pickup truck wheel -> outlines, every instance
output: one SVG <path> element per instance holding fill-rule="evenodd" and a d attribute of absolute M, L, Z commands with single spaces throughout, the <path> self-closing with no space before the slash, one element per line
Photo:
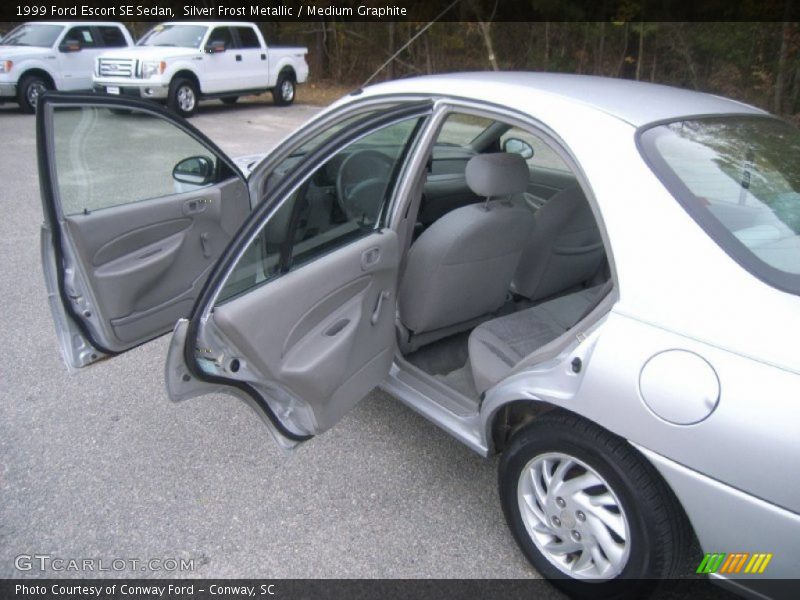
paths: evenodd
<path fill-rule="evenodd" d="M 22 111 L 26 113 L 34 113 L 39 96 L 52 88 L 45 79 L 36 75 L 27 75 L 22 78 L 18 87 L 18 102 Z"/>
<path fill-rule="evenodd" d="M 236 103 L 240 97 L 236 96 L 232 96 L 230 97 L 225 97 L 221 98 L 221 100 L 224 104 L 228 105 L 232 105 Z"/>
<path fill-rule="evenodd" d="M 576 415 L 562 411 L 554 411 L 540 417 L 513 436 L 502 457 L 499 468 L 499 490 L 506 520 L 520 548 L 539 572 L 572 597 L 604 597 L 644 593 L 649 581 L 681 575 L 692 540 L 691 528 L 677 500 L 650 463 L 623 439 Z"/>
<path fill-rule="evenodd" d="M 196 112 L 198 104 L 198 91 L 196 86 L 190 79 L 182 78 L 178 78 L 173 80 L 170 84 L 168 95 L 168 108 L 182 117 L 190 117 Z"/>
<path fill-rule="evenodd" d="M 287 106 L 292 104 L 295 97 L 296 85 L 292 76 L 286 73 L 281 73 L 278 78 L 276 85 L 272 92 L 275 104 L 279 106 Z"/>

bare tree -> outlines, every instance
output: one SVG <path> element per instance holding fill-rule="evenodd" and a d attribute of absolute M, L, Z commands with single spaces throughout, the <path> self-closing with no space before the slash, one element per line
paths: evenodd
<path fill-rule="evenodd" d="M 605 28 L 605 22 L 600 22 L 600 34 L 597 51 L 595 58 L 595 63 L 594 74 L 598 75 L 602 74 L 603 68 L 603 64 L 605 45 L 605 39 L 606 35 Z"/>
<path fill-rule="evenodd" d="M 644 23 L 640 21 L 639 26 L 639 32 L 638 47 L 636 67 L 635 74 L 635 80 L 639 82 L 640 78 L 644 51 L 644 36 L 645 30 Z"/>
<path fill-rule="evenodd" d="M 545 22 L 545 31 L 544 40 L 545 46 L 544 50 L 543 71 L 549 71 L 550 47 L 550 22 Z"/>
<path fill-rule="evenodd" d="M 492 22 L 497 10 L 499 0 L 495 0 L 491 14 L 486 18 L 483 14 L 477 2 L 472 1 L 471 7 L 477 18 L 476 24 L 483 40 L 487 55 L 488 62 L 494 71 L 500 70 L 496 56 L 492 36 Z"/>
<path fill-rule="evenodd" d="M 788 21 L 784 21 L 781 28 L 781 41 L 778 59 L 778 64 L 775 79 L 773 106 L 773 110 L 776 114 L 782 112 L 787 60 L 789 51 L 789 44 L 790 24 Z M 788 13 L 789 0 L 787 0 L 786 7 Z"/>

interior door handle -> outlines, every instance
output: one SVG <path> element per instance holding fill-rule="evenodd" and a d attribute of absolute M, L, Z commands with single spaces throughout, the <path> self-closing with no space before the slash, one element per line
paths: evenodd
<path fill-rule="evenodd" d="M 374 247 L 364 251 L 361 256 L 361 262 L 362 270 L 366 271 L 367 270 L 379 262 L 381 257 L 381 252 L 379 247 Z"/>
<path fill-rule="evenodd" d="M 372 314 L 370 321 L 372 326 L 376 325 L 379 319 L 382 306 L 383 302 L 389 298 L 391 294 L 391 292 L 385 290 L 380 293 L 375 308 Z"/>
<path fill-rule="evenodd" d="M 206 259 L 211 257 L 211 250 L 210 246 L 209 235 L 206 231 L 200 234 L 200 242 L 202 250 L 203 255 Z"/>
<path fill-rule="evenodd" d="M 188 200 L 184 203 L 183 208 L 183 213 L 186 215 L 190 215 L 200 213 L 206 210 L 211 203 L 211 200 L 206 198 L 202 198 L 200 199 L 194 199 Z"/>

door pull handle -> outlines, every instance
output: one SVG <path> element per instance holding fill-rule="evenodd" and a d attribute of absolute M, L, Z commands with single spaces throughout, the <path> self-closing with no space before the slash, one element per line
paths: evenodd
<path fill-rule="evenodd" d="M 372 326 L 376 325 L 380 317 L 383 302 L 389 298 L 392 292 L 384 290 L 379 294 L 375 308 L 372 314 L 370 321 Z"/>
<path fill-rule="evenodd" d="M 368 270 L 379 262 L 381 257 L 381 252 L 379 247 L 373 247 L 363 252 L 361 256 L 361 266 L 364 271 Z"/>
<path fill-rule="evenodd" d="M 206 258 L 211 258 L 212 254 L 211 251 L 209 237 L 209 233 L 204 232 L 200 234 L 200 242 L 202 250 L 203 256 Z"/>

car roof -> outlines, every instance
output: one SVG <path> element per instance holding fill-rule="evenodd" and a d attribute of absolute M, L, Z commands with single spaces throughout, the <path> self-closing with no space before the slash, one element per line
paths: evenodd
<path fill-rule="evenodd" d="M 580 104 L 613 116 L 637 127 L 653 122 L 689 116 L 724 114 L 767 114 L 765 111 L 738 101 L 710 94 L 663 85 L 596 76 L 555 73 L 502 71 L 498 72 L 470 72 L 418 77 L 377 84 L 364 89 L 365 94 L 403 93 L 410 94 L 427 94 L 464 97 L 480 101 L 496 103 L 500 87 L 509 105 L 518 106 L 528 104 L 535 106 L 537 100 L 557 98 L 565 103 Z"/>

